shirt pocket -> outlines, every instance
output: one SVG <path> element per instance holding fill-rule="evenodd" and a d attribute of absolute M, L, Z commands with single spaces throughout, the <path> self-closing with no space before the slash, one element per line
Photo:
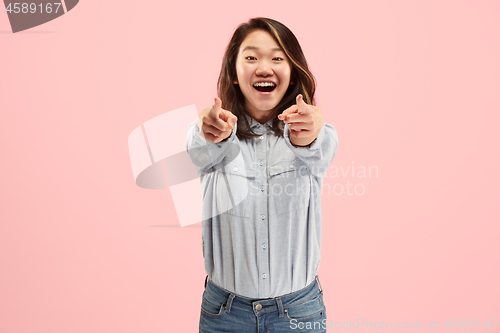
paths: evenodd
<path fill-rule="evenodd" d="M 251 185 L 256 176 L 256 171 L 252 168 L 245 165 L 242 158 L 236 158 L 236 159 L 217 170 L 216 185 L 216 202 L 217 210 L 216 215 L 232 215 L 240 217 L 250 218 L 252 206 L 252 196 L 250 195 Z"/>
<path fill-rule="evenodd" d="M 273 206 L 278 215 L 293 211 L 302 210 L 308 208 L 311 192 L 310 173 L 306 164 L 297 157 L 290 161 L 281 161 L 271 166 L 269 171 L 270 175 L 269 192 L 271 199 L 271 207 Z"/>

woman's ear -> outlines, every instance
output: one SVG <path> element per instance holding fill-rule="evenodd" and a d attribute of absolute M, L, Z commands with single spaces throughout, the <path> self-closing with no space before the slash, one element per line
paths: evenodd
<path fill-rule="evenodd" d="M 238 84 L 238 81 L 235 79 L 233 82 L 233 84 Z"/>

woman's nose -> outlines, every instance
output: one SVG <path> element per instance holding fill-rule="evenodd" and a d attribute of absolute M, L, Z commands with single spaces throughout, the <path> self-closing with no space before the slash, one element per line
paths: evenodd
<path fill-rule="evenodd" d="M 264 62 L 260 62 L 256 70 L 256 75 L 259 76 L 268 76 L 273 75 L 273 72 L 271 67 L 267 62 L 263 61 Z"/>

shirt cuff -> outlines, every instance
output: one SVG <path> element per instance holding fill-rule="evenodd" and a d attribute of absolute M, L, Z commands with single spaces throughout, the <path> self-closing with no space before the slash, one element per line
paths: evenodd
<path fill-rule="evenodd" d="M 316 151 L 320 149 L 322 141 L 324 140 L 325 132 L 325 123 L 324 123 L 318 135 L 315 139 L 310 146 L 295 146 L 291 143 L 290 138 L 290 131 L 288 125 L 289 124 L 285 124 L 283 134 L 286 144 L 297 154 L 303 156 L 310 156 L 314 155 Z"/>

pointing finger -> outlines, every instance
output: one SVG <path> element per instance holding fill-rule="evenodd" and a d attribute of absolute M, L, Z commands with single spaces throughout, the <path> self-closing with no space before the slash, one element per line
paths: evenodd
<path fill-rule="evenodd" d="M 215 118 L 219 118 L 219 114 L 222 109 L 222 102 L 220 98 L 216 97 L 214 99 L 214 103 L 210 110 L 210 115 Z"/>
<path fill-rule="evenodd" d="M 303 115 L 299 113 L 292 113 L 294 114 L 290 114 L 286 117 L 286 121 L 285 122 L 289 124 L 292 123 L 299 123 L 308 122 L 308 118 Z"/>
<path fill-rule="evenodd" d="M 278 114 L 278 119 L 283 120 L 285 120 L 288 114 L 296 113 L 298 109 L 298 106 L 296 105 L 292 105 L 284 111 L 279 115 Z"/>
<path fill-rule="evenodd" d="M 215 96 L 214 100 L 214 104 L 209 112 L 210 114 L 209 116 L 210 120 L 207 119 L 207 123 L 213 126 L 219 130 L 224 131 L 228 130 L 229 126 L 221 119 L 221 114 L 223 110 L 222 107 L 222 102 L 220 98 Z"/>
<path fill-rule="evenodd" d="M 222 108 L 222 102 L 220 98 L 219 97 L 215 97 L 214 100 L 215 104 L 213 105 L 215 105 L 219 108 Z"/>

